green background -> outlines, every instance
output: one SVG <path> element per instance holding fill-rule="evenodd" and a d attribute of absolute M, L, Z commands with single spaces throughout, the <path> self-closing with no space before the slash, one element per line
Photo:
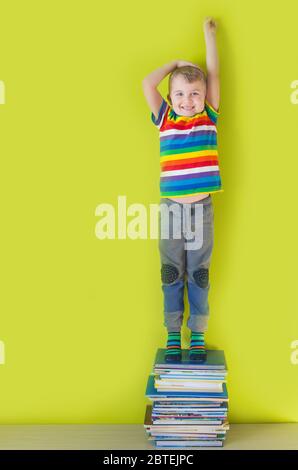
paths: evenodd
<path fill-rule="evenodd" d="M 159 202 L 159 151 L 158 132 L 150 119 L 150 112 L 142 91 L 142 79 L 154 69 L 175 59 L 191 60 L 205 66 L 205 49 L 202 25 L 205 16 L 213 16 L 218 22 L 218 44 L 220 59 L 221 99 L 218 129 L 219 154 L 224 192 L 214 195 L 215 223 L 215 243 L 211 267 L 210 320 L 206 338 L 207 348 L 224 349 L 228 363 L 229 421 L 234 422 L 293 422 L 298 420 L 298 366 L 291 362 L 291 342 L 298 338 L 297 293 L 297 125 L 298 107 L 290 102 L 291 82 L 297 79 L 297 1 L 286 0 L 280 5 L 267 1 L 203 1 L 157 0 L 102 3 L 98 1 L 1 1 L 1 79 L 5 85 L 5 104 L 0 106 L 1 198 L 1 301 L 0 339 L 5 343 L 5 363 L 0 366 L 0 423 L 143 423 L 146 403 L 145 388 L 157 348 L 166 346 L 166 330 L 163 323 L 158 240 L 99 240 L 95 235 L 95 208 L 102 203 L 117 205 L 118 195 L 126 195 L 128 204 L 139 202 L 147 206 Z M 189 330 L 183 329 L 183 348 L 188 346 Z M 159 87 L 164 97 L 167 92 L 167 79 Z"/>

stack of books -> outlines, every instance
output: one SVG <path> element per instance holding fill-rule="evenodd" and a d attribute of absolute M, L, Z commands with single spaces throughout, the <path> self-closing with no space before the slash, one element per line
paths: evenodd
<path fill-rule="evenodd" d="M 228 410 L 228 395 L 226 383 L 227 367 L 223 350 L 206 350 L 208 356 L 204 362 L 190 361 L 188 357 L 189 351 L 182 348 L 182 362 L 170 363 L 165 362 L 166 349 L 158 349 L 154 363 L 153 369 L 149 376 L 146 389 L 146 397 L 153 403 L 147 405 L 145 414 L 144 427 L 150 442 L 155 448 L 184 448 L 194 449 L 200 447 L 222 447 L 229 425 L 227 416 Z"/>

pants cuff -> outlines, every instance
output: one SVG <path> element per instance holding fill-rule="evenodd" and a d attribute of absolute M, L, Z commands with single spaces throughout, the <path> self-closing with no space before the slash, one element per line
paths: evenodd
<path fill-rule="evenodd" d="M 174 312 L 164 312 L 164 326 L 166 326 L 167 330 L 170 331 L 176 332 L 180 331 L 183 323 L 183 311 L 178 311 Z"/>

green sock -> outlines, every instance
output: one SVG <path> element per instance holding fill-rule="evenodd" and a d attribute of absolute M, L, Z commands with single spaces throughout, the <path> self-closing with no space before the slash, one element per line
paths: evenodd
<path fill-rule="evenodd" d="M 174 355 L 181 354 L 181 331 L 177 331 L 179 332 L 168 332 L 167 348 L 166 352 L 166 356 L 170 356 Z"/>
<path fill-rule="evenodd" d="M 189 353 L 192 357 L 194 356 L 198 356 L 206 353 L 205 347 L 204 336 L 204 332 L 193 332 L 192 330 L 191 335 L 191 339 L 190 344 Z"/>

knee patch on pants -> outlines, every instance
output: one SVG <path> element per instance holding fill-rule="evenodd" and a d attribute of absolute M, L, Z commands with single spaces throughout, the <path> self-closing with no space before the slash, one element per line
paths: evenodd
<path fill-rule="evenodd" d="M 209 278 L 209 272 L 208 268 L 200 268 L 200 269 L 194 272 L 193 275 L 194 279 L 196 283 L 199 287 L 205 288 L 208 286 Z"/>
<path fill-rule="evenodd" d="M 163 264 L 161 270 L 161 279 L 163 283 L 168 284 L 169 284 L 177 280 L 179 276 L 179 272 L 177 268 L 175 266 L 168 264 Z"/>

